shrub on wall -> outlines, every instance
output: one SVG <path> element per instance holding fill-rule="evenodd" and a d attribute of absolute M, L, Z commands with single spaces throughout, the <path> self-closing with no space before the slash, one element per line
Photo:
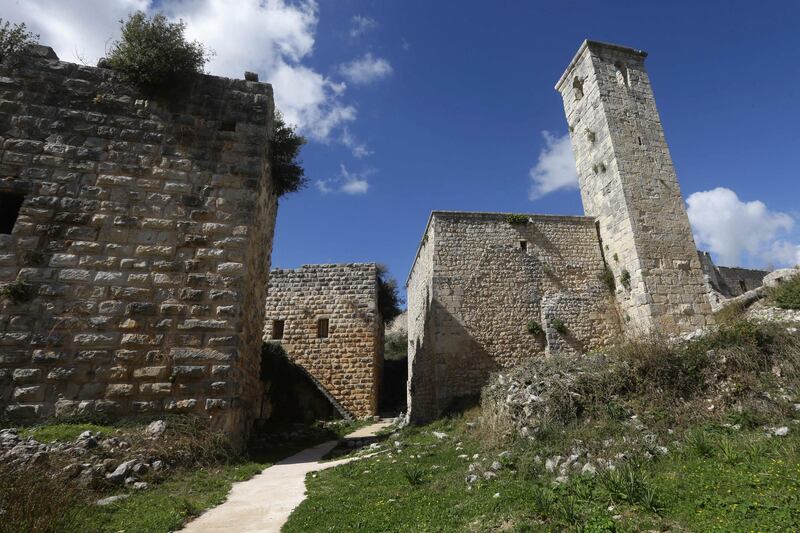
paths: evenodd
<path fill-rule="evenodd" d="M 611 293 L 614 293 L 616 289 L 616 285 L 614 276 L 612 271 L 607 265 L 598 277 L 604 283 L 605 283 Z"/>
<path fill-rule="evenodd" d="M 281 113 L 276 110 L 274 120 L 274 132 L 270 147 L 270 159 L 272 178 L 275 184 L 276 192 L 279 197 L 300 190 L 308 183 L 299 156 L 300 149 L 307 142 L 305 137 L 297 134 L 295 127 L 286 124 Z"/>
<path fill-rule="evenodd" d="M 33 287 L 22 281 L 15 281 L 17 282 L 8 283 L 0 289 L 0 297 L 5 298 L 16 304 L 24 303 L 30 301 L 34 295 Z"/>
<path fill-rule="evenodd" d="M 518 214 L 509 214 L 506 219 L 507 222 L 512 225 L 523 225 L 528 223 L 529 219 L 528 215 Z"/>
<path fill-rule="evenodd" d="M 620 277 L 620 281 L 623 286 L 626 290 L 630 290 L 630 281 L 631 277 L 629 271 L 626 270 L 628 269 L 622 269 Z"/>
<path fill-rule="evenodd" d="M 0 62 L 14 66 L 18 61 L 22 53 L 26 47 L 37 43 L 39 36 L 35 35 L 28 31 L 25 23 L 17 24 L 13 24 L 0 18 Z"/>
<path fill-rule="evenodd" d="M 538 336 L 543 335 L 544 331 L 541 325 L 535 320 L 532 319 L 527 322 L 527 331 L 534 336 Z"/>
<path fill-rule="evenodd" d="M 188 41 L 185 36 L 186 25 L 183 21 L 171 22 L 160 12 L 149 18 L 141 11 L 130 15 L 126 21 L 120 21 L 122 35 L 121 39 L 113 43 L 108 58 L 108 65 L 123 74 L 127 80 L 138 86 L 145 92 L 155 95 L 172 95 L 185 88 L 195 75 L 202 72 L 211 55 L 198 41 Z"/>
<path fill-rule="evenodd" d="M 568 330 L 567 329 L 566 325 L 561 319 L 557 318 L 555 318 L 551 323 L 551 324 L 556 331 L 561 334 L 566 334 Z"/>
<path fill-rule="evenodd" d="M 778 307 L 786 309 L 800 309 L 800 276 L 795 276 L 794 278 L 770 291 L 770 296 Z"/>
<path fill-rule="evenodd" d="M 385 324 L 387 323 L 402 313 L 401 304 L 402 300 L 398 292 L 397 283 L 395 279 L 389 277 L 388 268 L 384 265 L 377 265 L 378 297 L 378 307 Z"/>

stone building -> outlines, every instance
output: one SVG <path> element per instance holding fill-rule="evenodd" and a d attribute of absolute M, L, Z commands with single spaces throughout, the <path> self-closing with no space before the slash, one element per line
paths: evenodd
<path fill-rule="evenodd" d="M 362 418 L 377 414 L 383 357 L 383 321 L 378 308 L 378 271 L 375 263 L 305 265 L 298 269 L 275 269 L 271 272 L 266 305 L 265 341 L 280 342 L 291 360 L 305 370 L 345 417 Z"/>
<path fill-rule="evenodd" d="M 435 212 L 431 215 L 408 280 L 409 375 L 408 382 L 408 416 L 411 421 L 424 421 L 436 417 L 460 398 L 478 395 L 491 370 L 517 364 L 526 357 L 588 350 L 615 341 L 621 334 L 634 335 L 651 332 L 674 334 L 692 330 L 714 322 L 708 293 L 723 279 L 701 265 L 644 64 L 645 51 L 585 40 L 556 85 L 562 97 L 575 158 L 585 217 Z M 755 283 L 759 273 L 749 273 L 745 284 Z M 745 273 L 731 273 L 740 280 Z"/>
<path fill-rule="evenodd" d="M 597 238 L 594 219 L 590 217 L 531 215 L 524 216 L 493 213 L 436 212 L 432 213 L 408 281 L 408 329 L 409 347 L 408 416 L 415 421 L 432 419 L 461 399 L 477 395 L 491 372 L 500 368 L 515 366 L 526 358 L 558 352 L 587 350 L 601 346 L 617 337 L 619 325 L 611 291 L 603 278 L 605 266 Z"/>
<path fill-rule="evenodd" d="M 113 71 L 59 61 L 51 48 L 34 47 L 19 68 L 2 67 L 0 74 L 0 202 L 3 212 L 0 239 L 0 281 L 4 296 L 0 302 L 0 408 L 5 416 L 28 418 L 99 412 L 115 415 L 168 412 L 203 412 L 227 430 L 243 429 L 259 408 L 260 388 L 258 375 L 265 295 L 277 202 L 267 161 L 273 112 L 272 88 L 268 84 L 200 75 L 183 97 L 163 102 L 147 98 Z"/>

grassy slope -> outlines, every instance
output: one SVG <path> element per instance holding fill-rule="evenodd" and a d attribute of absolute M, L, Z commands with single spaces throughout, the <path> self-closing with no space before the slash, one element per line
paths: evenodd
<path fill-rule="evenodd" d="M 668 457 L 622 470 L 613 479 L 606 475 L 574 477 L 565 485 L 554 487 L 548 474 L 530 474 L 518 451 L 496 479 L 481 482 L 468 491 L 464 478 L 473 453 L 483 453 L 478 437 L 457 418 L 403 431 L 398 439 L 406 444 L 404 451 L 389 458 L 386 454 L 322 472 L 309 479 L 309 498 L 292 514 L 286 532 L 329 531 L 557 531 L 568 529 L 583 531 L 636 531 L 652 528 L 697 531 L 772 531 L 800 529 L 800 428 L 793 424 L 789 437 L 769 438 L 759 431 L 735 431 L 719 427 L 698 429 L 687 442 L 671 446 Z M 449 438 L 440 441 L 431 434 L 433 430 L 446 432 Z M 462 449 L 455 450 L 460 440 Z"/>

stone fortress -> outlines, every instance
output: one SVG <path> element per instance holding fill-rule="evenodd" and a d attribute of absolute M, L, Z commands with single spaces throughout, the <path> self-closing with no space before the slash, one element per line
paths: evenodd
<path fill-rule="evenodd" d="M 114 415 L 189 411 L 210 416 L 216 425 L 236 435 L 244 433 L 261 406 L 259 371 L 267 280 L 277 204 L 268 162 L 273 109 L 272 88 L 269 84 L 201 75 L 182 99 L 163 103 L 145 97 L 111 70 L 60 62 L 51 48 L 36 45 L 19 68 L 2 67 L 0 74 L 0 185 L 4 227 L 0 228 L 0 279 L 6 297 L 0 299 L 0 407 L 4 416 L 28 419 L 94 413 Z"/>
<path fill-rule="evenodd" d="M 0 417 L 24 419 L 100 414 L 116 415 L 199 413 L 240 441 L 264 410 L 265 395 L 260 373 L 262 340 L 278 341 L 345 418 L 376 415 L 383 364 L 383 321 L 377 306 L 376 264 L 308 265 L 295 270 L 269 270 L 277 202 L 269 166 L 273 110 L 272 88 L 248 73 L 243 81 L 202 75 L 180 100 L 150 100 L 111 70 L 60 62 L 50 47 L 34 46 L 19 67 L 0 68 Z M 763 272 L 714 266 L 707 254 L 697 252 L 644 65 L 645 52 L 586 40 L 555 87 L 562 95 L 576 160 L 585 217 L 435 211 L 431 215 L 408 280 L 408 418 L 414 422 L 433 419 L 461 398 L 477 395 L 490 372 L 532 357 L 589 350 L 609 344 L 621 335 L 646 332 L 681 333 L 712 323 L 712 305 L 759 285 Z"/>
<path fill-rule="evenodd" d="M 408 280 L 408 323 L 409 339 L 408 417 L 413 423 L 433 419 L 464 398 L 476 396 L 492 371 L 519 363 L 522 358 L 588 350 L 611 343 L 621 335 L 685 333 L 713 323 L 711 294 L 717 302 L 760 284 L 764 272 L 714 267 L 709 255 L 697 251 L 645 67 L 645 51 L 588 40 L 583 43 L 555 87 L 562 97 L 578 174 L 584 217 L 432 212 Z"/>
<path fill-rule="evenodd" d="M 362 418 L 378 414 L 378 402 L 383 360 L 383 320 L 378 309 L 378 271 L 375 263 L 305 265 L 297 269 L 273 269 L 270 275 L 266 308 L 265 341 L 280 342 L 291 360 L 305 370 L 344 418 Z"/>

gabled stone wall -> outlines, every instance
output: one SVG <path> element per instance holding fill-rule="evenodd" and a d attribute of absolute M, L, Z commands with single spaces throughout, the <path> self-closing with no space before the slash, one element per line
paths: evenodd
<path fill-rule="evenodd" d="M 433 212 L 408 282 L 409 362 L 409 419 L 416 422 L 434 419 L 460 399 L 477 396 L 492 371 L 517 365 L 527 358 L 585 351 L 608 344 L 617 338 L 620 332 L 617 314 L 610 289 L 601 279 L 605 268 L 593 219 L 585 217 L 529 215 L 523 223 L 511 224 L 506 213 Z M 542 334 L 532 334 L 527 330 L 530 320 L 542 327 Z"/>
<path fill-rule="evenodd" d="M 0 304 L 0 404 L 4 415 L 27 418 L 97 412 L 115 415 L 160 412 L 195 412 L 207 414 L 227 428 L 242 428 L 260 406 L 259 357 L 276 203 L 267 157 L 273 112 L 272 90 L 269 84 L 199 75 L 188 94 L 168 102 L 148 99 L 110 70 L 60 62 L 50 48 L 37 47 L 19 68 L 0 70 L 0 194 L 21 194 L 25 199 L 11 235 L 0 235 L 0 284 L 26 282 L 33 298 L 16 304 L 5 297 Z"/>
<path fill-rule="evenodd" d="M 264 340 L 280 342 L 292 361 L 301 366 L 353 417 L 362 418 L 377 414 L 379 389 L 383 359 L 383 322 L 378 309 L 378 291 L 377 268 L 374 263 L 305 265 L 298 269 L 274 269 L 270 276 L 266 310 Z M 276 341 L 273 336 L 275 321 L 283 321 L 283 338 Z M 320 338 L 318 328 L 320 319 L 328 319 L 328 336 Z"/>

